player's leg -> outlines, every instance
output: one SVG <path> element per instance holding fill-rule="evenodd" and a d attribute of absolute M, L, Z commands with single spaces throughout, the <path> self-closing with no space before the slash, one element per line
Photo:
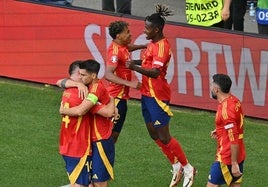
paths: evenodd
<path fill-rule="evenodd" d="M 182 167 L 174 153 L 167 145 L 170 142 L 171 138 L 169 131 L 169 127 L 168 123 L 170 119 L 170 118 L 165 111 L 163 111 L 154 98 L 150 97 L 147 97 L 143 96 L 142 99 L 142 110 L 143 116 L 147 126 L 147 129 L 151 137 L 159 147 L 162 151 L 163 153 L 168 159 L 172 165 L 173 169 L 172 174 L 173 172 L 173 176 L 170 185 L 171 187 L 176 186 L 179 182 L 182 176 Z"/>
<path fill-rule="evenodd" d="M 92 147 L 92 178 L 93 186 L 96 187 L 104 187 L 108 186 L 108 182 L 110 179 L 114 179 L 113 167 L 114 163 L 115 152 L 113 139 L 111 136 L 109 139 L 101 140 L 97 142 L 93 142 Z"/>
<path fill-rule="evenodd" d="M 224 184 L 226 184 L 225 178 L 224 178 L 221 166 L 221 163 L 217 161 L 213 162 L 215 163 L 212 163 L 209 174 L 208 179 L 207 186 L 205 187 L 219 187 Z M 231 180 L 230 175 L 228 178 L 230 178 L 229 180 Z"/>
<path fill-rule="evenodd" d="M 169 187 L 173 187 L 177 186 L 181 179 L 184 173 L 184 177 L 183 186 L 185 187 L 189 187 L 193 185 L 194 179 L 196 172 L 195 168 L 189 163 L 183 150 L 181 146 L 177 140 L 174 137 L 170 136 L 168 125 L 158 128 L 157 128 L 159 135 L 157 136 L 159 136 L 163 143 L 168 143 L 164 145 L 169 151 L 169 152 L 173 153 L 174 157 L 180 162 L 177 163 L 172 165 L 173 167 L 173 176 Z M 182 170 L 183 167 L 183 172 Z"/>
<path fill-rule="evenodd" d="M 154 141 L 158 139 L 158 135 L 156 130 L 153 126 L 150 111 L 149 113 L 149 108 L 151 104 L 151 98 L 146 96 L 142 96 L 141 101 L 142 112 L 143 118 L 145 122 L 147 130 L 150 136 Z"/>
<path fill-rule="evenodd" d="M 241 183 L 234 183 L 229 186 L 230 187 L 240 187 L 241 185 Z"/>
<path fill-rule="evenodd" d="M 94 182 L 94 187 L 108 187 L 108 181 L 104 181 L 106 182 Z"/>
<path fill-rule="evenodd" d="M 207 182 L 207 186 L 205 187 L 220 187 L 220 185 L 216 185 L 209 182 Z"/>
<path fill-rule="evenodd" d="M 116 143 L 122 129 L 124 124 L 128 108 L 127 107 L 127 100 L 124 99 L 120 99 L 116 98 L 115 100 L 115 104 L 118 109 L 118 115 L 115 119 L 114 121 L 114 125 L 113 129 L 112 136 L 114 140 L 114 143 Z"/>
<path fill-rule="evenodd" d="M 66 171 L 67 171 L 70 182 L 70 186 L 73 187 L 85 187 L 89 185 L 91 181 L 90 180 L 90 163 L 92 158 L 90 156 L 86 156 L 81 158 L 78 158 L 66 156 L 63 155 L 63 159 L 65 160 L 66 166 Z"/>
<path fill-rule="evenodd" d="M 189 163 L 183 150 L 178 140 L 171 136 L 169 129 L 169 125 L 170 117 L 168 113 L 164 111 L 164 108 L 158 104 L 160 102 L 155 100 L 155 107 L 151 112 L 151 116 L 154 126 L 154 127 L 157 131 L 159 139 L 165 146 L 165 149 L 167 149 L 166 153 L 169 152 L 173 154 L 173 159 L 175 158 L 180 163 L 175 163 L 171 161 L 173 168 L 173 175 L 172 180 L 170 185 L 171 187 L 175 186 L 180 182 L 182 175 L 182 168 L 183 166 L 184 180 L 183 185 L 184 187 L 188 187 L 192 186 L 194 178 L 196 171 L 194 167 Z M 169 103 L 167 102 L 161 101 L 165 104 L 163 106 L 169 105 Z"/>

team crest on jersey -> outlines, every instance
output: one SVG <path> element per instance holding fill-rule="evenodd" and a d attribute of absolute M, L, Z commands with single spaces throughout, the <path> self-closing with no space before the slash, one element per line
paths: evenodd
<path fill-rule="evenodd" d="M 118 60 L 117 55 L 116 57 L 115 55 L 111 57 L 111 61 L 112 63 L 116 63 Z"/>

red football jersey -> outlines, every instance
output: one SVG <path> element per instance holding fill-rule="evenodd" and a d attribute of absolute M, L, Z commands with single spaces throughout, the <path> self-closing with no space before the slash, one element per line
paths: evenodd
<path fill-rule="evenodd" d="M 143 75 L 142 76 L 142 84 L 141 91 L 142 95 L 153 97 L 155 97 L 160 100 L 162 100 L 169 101 L 171 93 L 170 92 L 170 87 L 165 77 L 167 73 L 167 70 L 171 56 L 171 50 L 170 45 L 167 39 L 166 38 L 154 43 L 152 42 L 148 44 L 147 48 L 143 56 L 142 67 L 150 69 L 154 68 L 158 68 L 160 71 L 160 75 L 156 78 L 151 78 L 147 76 Z"/>
<path fill-rule="evenodd" d="M 90 122 L 90 115 L 86 114 L 87 115 L 76 117 L 68 116 L 66 115 L 62 117 L 62 120 L 60 134 L 60 139 L 59 148 L 60 154 L 67 156 L 74 157 L 81 157 L 85 154 L 87 149 L 89 148 L 89 152 L 86 154 L 91 154 L 91 150 L 89 146 L 91 145 L 90 138 L 90 130 L 89 126 Z M 62 97 L 62 101 L 64 105 L 64 107 L 69 108 L 79 105 L 82 101 L 78 96 L 78 89 L 76 88 L 67 88 L 63 93 Z"/>
<path fill-rule="evenodd" d="M 239 163 L 245 159 L 246 155 L 245 151 L 245 147 L 243 139 L 244 128 L 243 119 L 243 114 L 240 101 L 235 97 L 236 96 L 231 95 L 218 105 L 218 107 L 215 120 L 216 127 L 217 143 L 218 147 L 217 148 L 216 160 L 224 163 L 228 165 L 232 164 L 231 163 L 231 147 L 230 149 L 231 144 L 238 144 L 239 146 L 239 152 L 237 160 L 238 162 Z"/>
<path fill-rule="evenodd" d="M 93 142 L 95 142 L 103 139 L 107 139 L 111 136 L 113 125 L 111 119 L 103 117 L 95 113 L 101 108 L 101 104 L 107 105 L 110 101 L 110 97 L 107 90 L 102 82 L 102 81 L 99 80 L 98 82 L 91 84 L 89 88 L 89 92 L 92 93 L 98 97 L 98 103 L 89 111 L 93 114 L 90 123 L 91 128 L 92 126 L 91 133 L 92 131 L 91 137 Z"/>
<path fill-rule="evenodd" d="M 130 81 L 132 76 L 131 70 L 126 67 L 126 62 L 131 59 L 130 58 L 130 54 L 126 46 L 121 46 L 114 42 L 112 42 L 108 49 L 107 63 L 105 64 L 108 66 L 112 66 L 116 67 L 114 74 L 122 79 Z M 108 91 L 111 96 L 115 98 L 115 97 L 124 99 L 128 99 L 129 97 L 129 87 L 111 82 L 109 84 Z"/>

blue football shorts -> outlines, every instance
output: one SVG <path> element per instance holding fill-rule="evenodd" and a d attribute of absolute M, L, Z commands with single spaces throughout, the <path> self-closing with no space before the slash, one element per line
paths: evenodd
<path fill-rule="evenodd" d="M 225 184 L 229 185 L 232 183 L 241 183 L 242 181 L 242 176 L 238 177 L 234 177 L 231 172 L 231 165 L 226 165 L 220 162 L 216 161 L 212 164 L 210 171 L 208 179 L 209 182 L 216 185 L 220 185 Z M 241 162 L 239 165 L 240 170 L 243 174 L 243 163 L 245 162 Z"/>
<path fill-rule="evenodd" d="M 151 122 L 155 128 L 158 128 L 167 125 L 168 123 L 169 125 L 170 117 L 158 104 L 155 99 L 155 98 L 142 95 L 141 101 L 142 105 L 142 113 L 145 123 L 147 124 Z M 169 102 L 163 101 L 164 102 L 167 104 L 169 104 Z"/>
<path fill-rule="evenodd" d="M 95 182 L 104 182 L 109 180 L 110 179 L 114 179 L 113 169 L 115 154 L 114 140 L 111 136 L 109 139 L 102 140 L 95 142 L 93 142 L 92 147 L 92 181 Z"/>
<path fill-rule="evenodd" d="M 120 133 L 122 129 L 126 116 L 127 112 L 127 100 L 123 99 L 121 99 L 115 98 L 115 102 L 116 106 L 118 109 L 118 115 L 116 118 L 115 116 L 113 131 Z"/>
<path fill-rule="evenodd" d="M 92 160 L 91 156 L 88 156 L 86 160 L 86 163 L 81 163 L 84 165 L 80 173 L 79 173 L 75 183 L 78 184 L 87 186 L 88 185 L 91 183 L 91 175 L 90 170 L 91 158 Z M 62 155 L 63 158 L 66 164 L 66 170 L 68 174 L 68 176 L 71 175 L 71 174 L 78 165 L 80 160 L 80 158 L 65 156 L 66 155 Z"/>

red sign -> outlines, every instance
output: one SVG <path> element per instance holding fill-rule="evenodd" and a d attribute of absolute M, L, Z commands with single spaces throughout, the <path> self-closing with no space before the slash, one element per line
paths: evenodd
<path fill-rule="evenodd" d="M 106 55 L 106 51 L 111 41 L 107 28 L 110 22 L 117 20 L 123 20 L 129 23 L 132 36 L 133 43 L 140 44 L 147 42 L 143 33 L 144 25 L 144 20 L 130 17 L 117 17 L 113 15 L 105 15 L 98 11 L 82 11 L 78 9 L 57 7 L 38 4 L 5 0 L 1 0 L 0 5 L 0 28 L 0 75 L 3 76 L 39 82 L 53 84 L 59 79 L 68 76 L 67 72 L 69 64 L 73 61 L 93 58 L 101 63 L 100 78 L 104 74 Z M 172 46 L 173 56 L 169 66 L 167 78 L 172 88 L 172 104 L 182 106 L 211 110 L 216 110 L 216 101 L 211 100 L 209 85 L 214 73 L 227 73 L 233 80 L 232 91 L 243 103 L 244 111 L 247 116 L 268 119 L 268 39 L 254 36 L 234 34 L 217 30 L 199 28 L 173 23 L 167 23 L 164 31 Z M 142 51 L 136 51 L 132 53 L 132 59 L 140 59 Z M 139 91 L 131 90 L 131 97 L 140 98 Z M 140 75 L 135 73 L 134 79 L 140 79 Z"/>

